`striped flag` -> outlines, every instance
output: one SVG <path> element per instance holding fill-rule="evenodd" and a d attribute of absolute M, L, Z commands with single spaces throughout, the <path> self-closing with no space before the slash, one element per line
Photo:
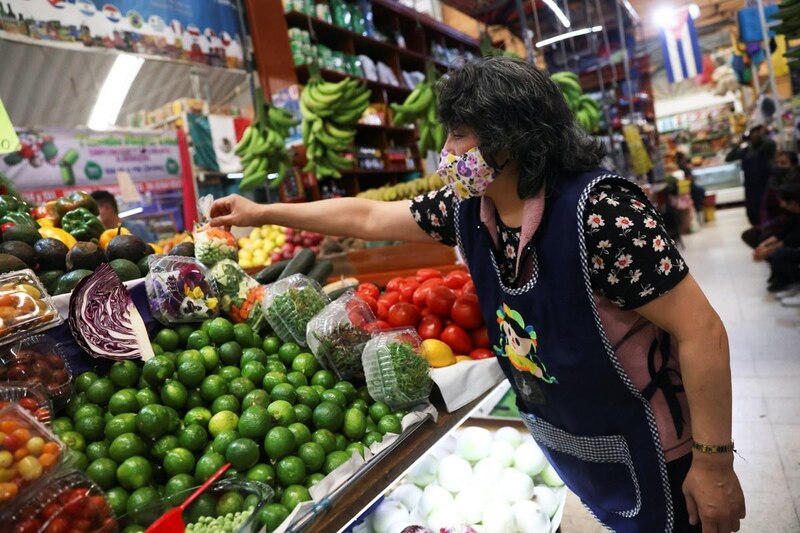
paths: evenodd
<path fill-rule="evenodd" d="M 678 82 L 695 77 L 703 71 L 702 58 L 697 33 L 692 19 L 687 8 L 683 8 L 674 11 L 674 15 L 671 22 L 660 27 L 660 38 L 667 76 L 670 83 Z"/>

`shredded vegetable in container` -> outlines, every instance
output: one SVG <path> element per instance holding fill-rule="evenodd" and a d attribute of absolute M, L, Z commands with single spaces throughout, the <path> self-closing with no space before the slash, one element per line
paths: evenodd
<path fill-rule="evenodd" d="M 265 286 L 259 283 L 251 277 L 233 260 L 225 259 L 214 265 L 211 270 L 211 274 L 215 281 L 220 292 L 221 306 L 221 311 L 235 323 L 247 323 L 255 330 L 259 330 L 265 323 L 265 318 L 262 309 L 262 304 L 265 294 Z"/>

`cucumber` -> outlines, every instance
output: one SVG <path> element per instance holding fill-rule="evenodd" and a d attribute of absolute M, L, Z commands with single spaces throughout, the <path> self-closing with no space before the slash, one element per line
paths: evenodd
<path fill-rule="evenodd" d="M 312 268 L 317 257 L 311 249 L 305 248 L 289 261 L 282 273 L 279 275 L 278 280 L 282 279 L 295 274 L 305 274 Z"/>
<path fill-rule="evenodd" d="M 259 271 L 254 277 L 255 280 L 262 284 L 268 284 L 276 281 L 285 268 L 289 264 L 290 260 L 284 260 L 272 264 Z"/>
<path fill-rule="evenodd" d="M 334 268 L 332 262 L 328 260 L 320 260 L 308 271 L 307 276 L 317 281 L 321 285 L 325 285 Z"/>
<path fill-rule="evenodd" d="M 349 290 L 355 290 L 359 284 L 359 281 L 355 278 L 349 277 L 351 278 L 342 278 L 341 280 L 327 284 L 323 287 L 323 291 L 328 295 L 331 300 L 336 299 Z"/>
<path fill-rule="evenodd" d="M 342 287 L 335 289 L 327 294 L 331 301 L 333 301 L 337 299 L 343 295 L 348 292 L 353 292 L 357 286 L 342 286 Z"/>

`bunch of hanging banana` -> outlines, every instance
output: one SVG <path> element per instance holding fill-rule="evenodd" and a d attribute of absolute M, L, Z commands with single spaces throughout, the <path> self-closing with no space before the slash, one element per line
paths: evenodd
<path fill-rule="evenodd" d="M 369 104 L 371 93 L 364 82 L 349 78 L 337 83 L 326 82 L 313 77 L 301 92 L 300 107 L 303 118 L 302 123 L 303 142 L 306 147 L 308 163 L 303 170 L 314 172 L 318 178 L 330 177 L 341 178 L 341 171 L 353 167 L 354 159 L 347 158 L 339 153 L 350 148 L 357 132 L 356 125 Z"/>
<path fill-rule="evenodd" d="M 239 184 L 240 191 L 249 191 L 263 184 L 271 173 L 279 175 L 270 182 L 270 188 L 275 189 L 280 185 L 291 163 L 291 159 L 285 146 L 285 140 L 289 135 L 291 129 L 299 124 L 291 112 L 269 105 L 264 104 L 262 99 L 257 98 L 256 109 L 256 119 L 245 131 L 242 138 L 235 148 L 235 154 L 240 157 L 244 175 L 242 180 Z"/>
<path fill-rule="evenodd" d="M 440 151 L 445 142 L 447 134 L 445 128 L 437 119 L 437 108 L 433 85 L 425 80 L 418 84 L 402 104 L 391 103 L 390 107 L 395 114 L 393 123 L 398 126 L 406 125 L 419 120 L 419 146 L 424 158 L 427 151 Z"/>
<path fill-rule="evenodd" d="M 551 75 L 551 79 L 558 85 L 562 92 L 579 125 L 590 133 L 595 132 L 598 128 L 600 120 L 600 108 L 598 103 L 592 98 L 587 95 L 584 95 L 576 74 L 567 71 L 555 73 Z"/>

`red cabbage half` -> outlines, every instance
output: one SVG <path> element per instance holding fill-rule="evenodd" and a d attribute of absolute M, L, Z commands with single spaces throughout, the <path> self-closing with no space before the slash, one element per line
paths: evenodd
<path fill-rule="evenodd" d="M 69 321 L 70 329 L 76 341 L 86 352 L 95 357 L 111 359 L 127 359 L 140 358 L 145 361 L 154 356 L 143 319 L 136 308 L 129 293 L 116 273 L 108 264 L 104 263 L 91 275 L 81 280 L 77 285 L 70 298 Z"/>

